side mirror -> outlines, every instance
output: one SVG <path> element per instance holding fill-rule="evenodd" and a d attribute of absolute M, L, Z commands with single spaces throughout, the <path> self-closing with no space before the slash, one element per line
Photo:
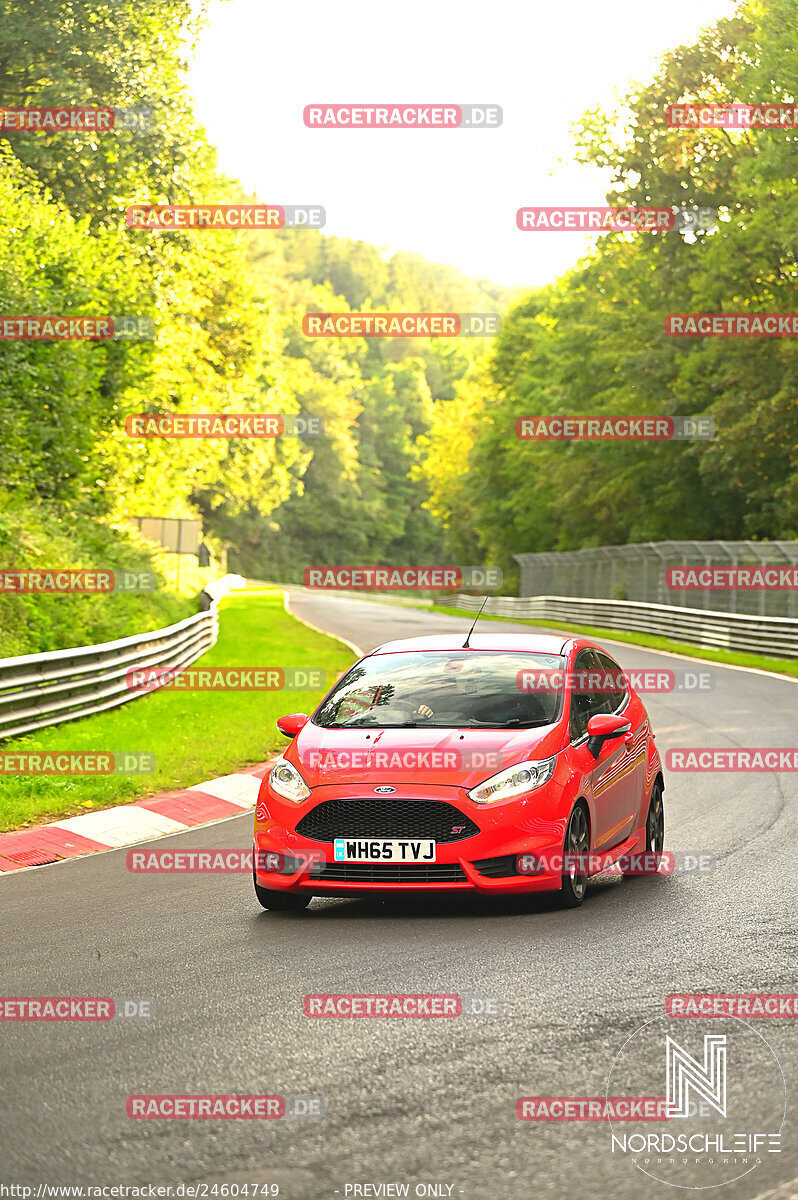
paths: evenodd
<path fill-rule="evenodd" d="M 593 757 L 597 758 L 605 741 L 624 736 L 631 732 L 631 724 L 627 718 L 612 714 L 596 714 L 589 719 L 587 727 L 588 738 L 587 747 Z"/>
<path fill-rule="evenodd" d="M 276 724 L 278 729 L 286 736 L 292 738 L 298 734 L 310 719 L 308 715 L 300 713 L 295 713 L 283 717 L 277 720 Z"/>

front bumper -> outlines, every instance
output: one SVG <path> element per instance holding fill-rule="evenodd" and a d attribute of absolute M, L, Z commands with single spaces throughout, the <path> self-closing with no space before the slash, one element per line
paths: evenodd
<path fill-rule="evenodd" d="M 401 788 L 403 800 L 438 800 L 454 807 L 479 829 L 477 833 L 453 841 L 437 842 L 435 863 L 426 868 L 418 864 L 380 863 L 343 863 L 334 861 L 332 841 L 313 840 L 298 833 L 296 827 L 313 807 L 328 800 L 363 799 L 364 788 L 319 787 L 310 800 L 299 807 L 276 799 L 264 783 L 255 823 L 255 871 L 257 883 L 265 888 L 323 895 L 365 895 L 380 892 L 443 892 L 466 891 L 488 894 L 507 894 L 557 890 L 561 887 L 561 874 L 550 871 L 528 874 L 518 873 L 515 860 L 519 854 L 551 859 L 562 853 L 567 816 L 552 812 L 559 797 L 546 794 L 548 787 L 521 799 L 487 806 L 471 802 L 463 789 L 451 787 Z M 381 840 L 388 837 L 420 838 L 426 835 L 411 828 L 399 833 L 358 834 L 358 840 Z M 344 828 L 339 836 L 355 837 Z"/>

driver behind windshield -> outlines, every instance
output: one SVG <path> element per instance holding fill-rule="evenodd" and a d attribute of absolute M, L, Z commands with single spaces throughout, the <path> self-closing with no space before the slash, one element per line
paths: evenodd
<path fill-rule="evenodd" d="M 467 719 L 489 720 L 498 706 L 506 710 L 508 702 L 514 703 L 518 697 L 508 697 L 506 681 L 500 677 L 495 678 L 488 665 L 474 654 L 450 659 L 443 664 L 436 678 L 431 678 L 420 693 L 417 689 L 412 695 L 404 694 L 398 689 L 387 695 L 376 695 L 372 706 L 379 709 L 379 718 L 389 724 L 394 723 L 403 724 L 424 723 L 437 716 L 439 724 L 457 724 Z"/>
<path fill-rule="evenodd" d="M 386 655 L 383 662 L 370 661 L 357 668 L 355 677 L 342 683 L 343 695 L 331 694 L 318 713 L 319 724 L 331 726 L 403 727 L 426 724 L 454 728 L 464 725 L 526 726 L 546 724 L 552 720 L 558 707 L 556 694 L 536 695 L 520 689 L 517 680 L 521 660 L 512 655 L 478 652 L 447 654 L 434 653 L 419 661 Z M 368 674 L 379 675 L 379 680 L 369 681 Z M 540 661 L 541 669 L 552 664 Z"/>
<path fill-rule="evenodd" d="M 462 704 L 458 701 L 458 697 L 468 695 L 477 695 L 480 690 L 480 684 L 485 684 L 485 673 L 478 662 L 472 658 L 451 658 L 444 665 L 439 686 L 425 694 L 425 701 L 418 703 L 412 714 L 414 718 L 428 719 L 435 715 L 436 708 L 444 711 L 451 706 L 462 710 Z"/>

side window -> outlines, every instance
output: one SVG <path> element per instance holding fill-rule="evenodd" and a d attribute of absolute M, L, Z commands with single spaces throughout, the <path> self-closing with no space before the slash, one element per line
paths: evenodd
<path fill-rule="evenodd" d="M 596 689 L 595 681 L 591 687 L 591 673 L 595 679 L 602 671 L 594 651 L 584 650 L 577 655 L 574 665 L 574 683 L 571 699 L 569 730 L 571 741 L 577 741 L 587 734 L 588 719 L 597 713 L 612 711 L 608 707 L 611 698 Z"/>
<path fill-rule="evenodd" d="M 619 678 L 619 682 L 618 689 L 608 694 L 612 704 L 611 712 L 617 712 L 627 697 L 628 691 L 619 677 L 623 675 L 622 670 L 617 663 L 604 653 L 598 652 L 598 657 L 601 668 L 606 672 L 611 672 L 614 678 Z"/>

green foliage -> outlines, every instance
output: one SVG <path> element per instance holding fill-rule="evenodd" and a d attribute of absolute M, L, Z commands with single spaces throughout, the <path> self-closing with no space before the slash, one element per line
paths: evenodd
<path fill-rule="evenodd" d="M 798 93 L 793 0 L 745 0 L 738 13 L 667 56 L 655 79 L 637 89 L 618 113 L 587 112 L 577 131 L 580 159 L 610 171 L 610 203 L 710 206 L 721 214 L 714 232 L 601 236 L 593 253 L 555 284 L 522 297 L 444 265 L 305 229 L 259 232 L 128 230 L 124 210 L 135 203 L 247 202 L 239 185 L 217 173 L 215 152 L 192 115 L 184 65 L 204 16 L 204 5 L 186 0 L 1 0 L 3 105 L 149 107 L 152 121 L 143 129 L 96 134 L 7 131 L 0 141 L 0 312 L 10 315 L 139 315 L 154 319 L 156 337 L 141 342 L 0 342 L 0 481 L 32 514 L 30 528 L 8 504 L 2 553 L 10 567 L 57 548 L 63 567 L 88 564 L 90 552 L 121 562 L 131 546 L 119 529 L 136 515 L 200 516 L 213 549 L 228 548 L 231 570 L 293 581 L 311 563 L 500 562 L 511 584 L 514 552 L 674 537 L 791 537 L 798 531 L 798 345 L 789 339 L 669 339 L 663 331 L 667 311 L 793 310 L 798 269 L 797 135 L 785 128 L 746 131 L 669 129 L 663 118 L 666 104 L 697 101 L 792 101 Z M 477 339 L 308 339 L 301 330 L 306 311 L 499 311 L 516 301 L 495 344 Z M 704 443 L 528 443 L 514 437 L 517 416 L 555 414 L 710 415 L 717 437 Z M 125 416 L 138 413 L 274 412 L 322 417 L 326 435 L 315 439 L 130 439 Z M 121 633 L 133 615 L 116 599 L 115 620 L 94 597 L 77 613 L 38 601 L 5 602 L 6 645 L 34 649 Z M 88 545 L 83 531 L 103 526 L 114 543 Z"/>
<path fill-rule="evenodd" d="M 271 305 L 282 350 L 279 381 L 297 400 L 300 411 L 323 416 L 327 436 L 305 444 L 305 455 L 293 465 L 296 486 L 287 500 L 270 511 L 261 503 L 250 506 L 230 561 L 242 573 L 272 579 L 298 580 L 308 564 L 433 562 L 464 548 L 453 530 L 444 531 L 439 510 L 432 504 L 429 478 L 422 468 L 430 431 L 450 411 L 461 384 L 487 360 L 490 345 L 477 339 L 307 339 L 300 329 L 304 312 L 348 311 L 356 307 L 369 311 L 498 311 L 507 300 L 507 291 L 467 279 L 450 266 L 429 263 L 415 255 L 399 254 L 387 259 L 373 246 L 308 230 L 281 230 L 267 246 L 251 237 L 248 256 L 263 299 Z M 224 538 L 233 538 L 236 521 L 225 525 Z"/>
<path fill-rule="evenodd" d="M 101 642 L 164 627 L 197 612 L 196 596 L 209 575 L 186 563 L 181 564 L 181 591 L 178 596 L 174 587 L 174 565 L 131 530 L 112 527 L 88 517 L 79 517 L 60 506 L 0 492 L 0 564 L 17 570 L 84 569 L 154 570 L 159 584 L 151 593 L 51 594 L 0 592 L 0 658 L 58 650 Z"/>
<path fill-rule="evenodd" d="M 125 207 L 143 196 L 183 198 L 196 187 L 203 168 L 213 169 L 214 155 L 191 114 L 189 94 L 183 78 L 187 53 L 203 18 L 187 0 L 0 0 L 0 24 L 3 33 L 0 66 L 4 106 L 88 106 L 151 109 L 151 118 L 143 129 L 119 130 L 110 135 L 81 131 L 28 133 L 14 130 L 7 135 L 16 156 L 32 170 L 47 190 L 80 218 L 87 216 L 93 225 L 119 225 Z"/>
<path fill-rule="evenodd" d="M 205 11 L 185 0 L 70 0 L 52 6 L 23 0 L 0 0 L 4 36 L 2 104 L 36 106 L 69 105 L 149 109 L 146 127 L 102 133 L 7 131 L 0 141 L 0 312 L 10 315 L 137 315 L 153 319 L 156 338 L 138 342 L 1 342 L 0 347 L 0 476 L 5 486 L 66 522 L 120 524 L 138 515 L 200 516 L 212 547 L 228 547 L 230 569 L 296 579 L 309 562 L 429 561 L 443 554 L 444 529 L 428 505 L 430 488 L 420 471 L 422 439 L 488 345 L 423 340 L 309 340 L 300 328 L 304 312 L 354 308 L 420 311 L 494 311 L 504 299 L 503 291 L 411 254 L 385 255 L 374 247 L 301 229 L 267 232 L 129 230 L 124 210 L 137 203 L 244 202 L 253 200 L 216 171 L 215 152 L 192 117 L 184 63 Z M 320 416 L 326 425 L 320 439 L 134 439 L 125 434 L 125 416 L 143 411 L 168 414 L 266 412 Z M 53 638 L 20 612 L 16 624 L 27 627 L 26 649 L 38 628 L 43 650 Z M 60 544 L 65 566 L 78 565 L 83 547 Z M 91 620 L 77 622 L 72 642 L 91 635 Z M 12 567 L 25 559 L 10 542 L 5 559 Z M 86 606 L 104 629 L 99 601 Z"/>
<path fill-rule="evenodd" d="M 721 215 L 714 233 L 601 236 L 594 252 L 555 285 L 515 305 L 498 340 L 480 413 L 470 408 L 470 436 L 455 455 L 463 430 L 436 425 L 424 468 L 440 518 L 483 546 L 484 556 L 509 567 L 513 553 L 668 538 L 794 538 L 798 532 L 798 347 L 794 339 L 670 339 L 663 330 L 667 312 L 794 311 L 798 274 L 798 134 L 784 127 L 743 131 L 668 128 L 664 106 L 683 102 L 794 102 L 798 94 L 794 0 L 744 3 L 737 15 L 705 32 L 696 44 L 668 54 L 656 79 L 631 96 L 621 114 L 588 113 L 579 128 L 582 162 L 613 170 L 608 204 L 710 206 Z M 715 420 L 714 440 L 690 443 L 530 443 L 515 438 L 516 417 L 540 415 L 705 414 Z M 449 512 L 445 499 L 457 494 L 465 449 L 470 467 L 467 503 Z"/>

